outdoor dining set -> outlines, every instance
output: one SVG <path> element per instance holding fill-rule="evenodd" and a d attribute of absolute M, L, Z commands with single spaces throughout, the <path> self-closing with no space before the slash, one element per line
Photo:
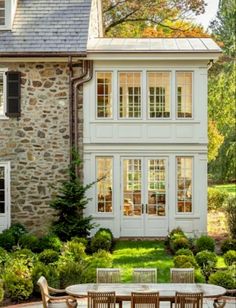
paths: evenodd
<path fill-rule="evenodd" d="M 157 272 L 156 268 L 141 268 L 133 269 L 133 283 L 121 283 L 121 270 L 117 268 L 97 268 L 96 283 L 80 284 L 69 286 L 64 290 L 60 290 L 49 287 L 46 280 L 43 276 L 37 281 L 40 288 L 44 308 L 70 308 L 77 307 L 77 300 L 80 298 L 87 298 L 87 308 L 115 308 L 117 304 L 121 308 L 124 302 L 130 302 L 130 308 L 160 308 L 160 302 L 170 302 L 171 307 L 182 308 L 203 308 L 203 298 L 214 298 L 214 308 L 224 308 L 225 302 L 218 301 L 220 297 L 224 295 L 226 291 L 223 287 L 207 284 L 199 284 L 194 282 L 194 268 L 170 268 L 170 283 L 156 283 L 157 279 Z M 68 294 L 63 296 L 56 296 L 50 294 L 64 293 Z"/>

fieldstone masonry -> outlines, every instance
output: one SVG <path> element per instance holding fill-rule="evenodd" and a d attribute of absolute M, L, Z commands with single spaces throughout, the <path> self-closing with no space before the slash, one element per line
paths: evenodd
<path fill-rule="evenodd" d="M 20 222 L 26 225 L 32 232 L 39 233 L 46 232 L 49 223 L 53 218 L 53 210 L 48 207 L 49 203 L 55 193 L 56 193 L 61 181 L 67 179 L 67 169 L 70 155 L 69 128 L 69 118 L 68 97 L 69 93 L 68 70 L 66 63 L 20 63 L 16 64 L 8 63 L 4 67 L 13 70 L 21 71 L 22 76 L 21 99 L 21 117 L 17 119 L 0 120 L 0 161 L 11 161 L 11 203 L 12 223 L 16 222 Z"/>

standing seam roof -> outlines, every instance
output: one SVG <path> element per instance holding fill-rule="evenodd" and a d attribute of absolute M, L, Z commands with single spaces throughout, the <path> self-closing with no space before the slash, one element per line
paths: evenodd
<path fill-rule="evenodd" d="M 76 53 L 85 52 L 87 43 L 89 27 L 89 21 L 91 5 L 91 0 L 18 0 L 18 3 L 16 13 L 12 30 L 0 30 L 0 52 L 58 52 L 72 52 Z"/>

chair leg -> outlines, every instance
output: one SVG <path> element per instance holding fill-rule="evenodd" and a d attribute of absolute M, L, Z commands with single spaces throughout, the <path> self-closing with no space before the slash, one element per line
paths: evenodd
<path fill-rule="evenodd" d="M 222 302 L 219 302 L 220 299 L 215 299 L 213 305 L 214 308 L 224 308 L 225 304 L 226 304 L 226 300 L 224 299 L 223 298 Z"/>

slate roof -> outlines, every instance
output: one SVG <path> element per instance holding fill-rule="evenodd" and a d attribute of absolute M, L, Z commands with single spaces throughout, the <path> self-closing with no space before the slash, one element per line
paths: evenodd
<path fill-rule="evenodd" d="M 220 47 L 210 38 L 129 38 L 131 39 L 123 38 L 95 38 L 88 41 L 87 49 L 88 53 L 129 53 L 143 52 L 158 53 L 181 53 L 185 52 L 190 53 L 220 53 L 221 51 Z"/>
<path fill-rule="evenodd" d="M 11 52 L 28 53 L 46 52 L 53 53 L 81 53 L 86 52 L 86 48 L 88 36 L 90 11 L 91 5 L 91 0 L 18 0 L 18 3 L 12 31 L 0 30 L 0 54 Z"/>

